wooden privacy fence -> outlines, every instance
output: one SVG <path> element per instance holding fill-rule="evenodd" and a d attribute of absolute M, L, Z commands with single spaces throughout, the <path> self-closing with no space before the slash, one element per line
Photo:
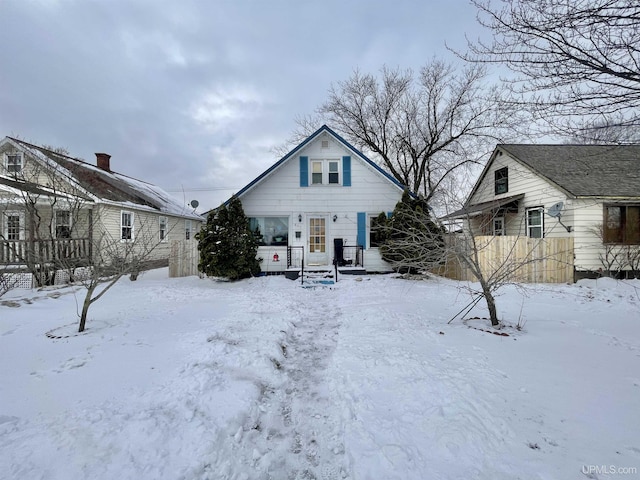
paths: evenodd
<path fill-rule="evenodd" d="M 198 248 L 198 243 L 194 240 L 175 240 L 171 242 L 169 261 L 169 278 L 198 275 L 198 271 L 197 267 L 199 259 Z"/>
<path fill-rule="evenodd" d="M 478 262 L 484 275 L 489 276 L 496 273 L 505 275 L 509 281 L 524 283 L 565 283 L 574 281 L 574 243 L 573 238 L 533 238 L 517 236 L 476 236 L 475 245 L 478 255 Z M 459 280 L 476 281 L 476 277 L 458 259 L 453 253 L 449 258 L 446 265 L 438 272 L 446 277 Z M 472 255 L 473 243 L 470 239 L 466 239 L 467 255 Z M 458 243 L 465 240 L 455 239 Z"/>

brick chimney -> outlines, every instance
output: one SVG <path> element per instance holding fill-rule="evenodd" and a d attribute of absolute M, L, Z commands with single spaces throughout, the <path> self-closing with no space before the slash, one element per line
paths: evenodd
<path fill-rule="evenodd" d="M 105 171 L 110 172 L 110 155 L 105 153 L 95 153 L 97 161 L 97 167 Z"/>

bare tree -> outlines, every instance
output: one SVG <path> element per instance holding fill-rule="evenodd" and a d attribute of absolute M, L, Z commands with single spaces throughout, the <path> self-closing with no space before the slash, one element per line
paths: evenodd
<path fill-rule="evenodd" d="M 582 121 L 580 127 L 573 133 L 569 143 L 576 144 L 597 144 L 595 145 L 610 144 L 616 145 L 625 144 L 632 144 L 640 142 L 640 125 L 624 125 L 619 123 L 623 119 L 619 116 L 604 121 L 600 119 L 590 122 Z"/>
<path fill-rule="evenodd" d="M 427 272 L 434 272 L 455 277 L 464 277 L 477 280 L 479 286 L 479 290 L 468 284 L 474 295 L 473 300 L 460 312 L 454 318 L 467 313 L 481 301 L 485 301 L 492 326 L 500 326 L 495 293 L 504 286 L 523 281 L 525 270 L 531 265 L 552 259 L 552 254 L 540 255 L 539 248 L 546 239 L 532 239 L 515 235 L 507 237 L 488 234 L 496 214 L 489 214 L 473 217 L 462 215 L 456 222 L 449 225 L 448 233 L 442 242 L 441 229 L 417 228 L 399 231 L 399 235 L 391 242 L 401 242 L 395 250 L 407 253 L 391 260 L 392 266 Z M 416 209 L 404 213 L 412 216 L 411 223 L 429 223 L 433 221 L 427 210 Z M 469 272 L 462 276 L 463 271 Z"/>
<path fill-rule="evenodd" d="M 606 235 L 604 225 L 600 223 L 590 228 L 590 232 L 600 240 L 602 247 L 599 251 L 598 258 L 602 266 L 602 274 L 606 276 L 616 277 L 620 277 L 625 270 L 629 270 L 629 274 L 634 278 L 640 275 L 640 245 L 634 244 L 622 244 L 613 241 Z"/>
<path fill-rule="evenodd" d="M 155 249 L 160 243 L 156 229 L 145 223 L 136 226 L 136 237 L 130 241 L 125 241 L 112 235 L 97 221 L 95 228 L 98 232 L 92 244 L 94 255 L 88 268 L 83 269 L 83 273 L 75 275 L 77 282 L 81 284 L 85 290 L 79 322 L 79 332 L 84 332 L 90 307 L 99 300 L 124 276 L 130 275 L 131 280 L 135 280 L 140 272 L 146 269 Z"/>
<path fill-rule="evenodd" d="M 459 70 L 449 63 L 435 59 L 424 65 L 417 76 L 411 71 L 383 67 L 378 76 L 357 71 L 347 80 L 336 83 L 331 87 L 327 101 L 317 109 L 316 115 L 298 119 L 299 128 L 291 142 L 296 142 L 320 126 L 321 122 L 328 123 L 351 143 L 371 156 L 400 182 L 429 201 L 438 193 L 448 178 L 479 164 L 496 142 L 501 140 L 514 118 L 513 112 L 506 112 L 500 100 L 499 89 L 487 83 L 485 67 L 478 65 L 469 65 Z"/>
<path fill-rule="evenodd" d="M 32 274 L 38 286 L 54 283 L 56 275 L 63 271 L 68 282 L 79 282 L 86 290 L 80 315 L 79 332 L 84 331 L 90 306 L 101 298 L 122 276 L 129 275 L 134 279 L 140 271 L 146 269 L 154 251 L 161 241 L 159 234 L 157 217 L 151 213 L 147 218 L 143 213 L 136 215 L 135 235 L 128 239 L 113 236 L 105 225 L 106 207 L 95 203 L 77 184 L 67 171 L 55 162 L 44 158 L 39 162 L 29 162 L 29 167 L 0 178 L 0 215 L 4 216 L 2 223 L 4 227 L 0 232 L 0 265 L 3 269 L 0 278 L 0 294 L 15 284 L 15 273 L 25 269 Z M 49 151 L 64 154 L 63 148 Z M 170 228 L 163 233 L 165 237 L 170 233 Z"/>
<path fill-rule="evenodd" d="M 0 179 L 4 192 L 0 210 L 5 224 L 14 223 L 13 229 L 10 233 L 6 227 L 0 233 L 3 255 L 0 256 L 0 262 L 21 265 L 32 274 L 38 287 L 53 282 L 52 273 L 63 265 L 69 265 L 69 257 L 86 261 L 88 254 L 88 231 L 89 199 L 65 180 L 61 169 L 57 164 L 32 162 L 28 170 L 22 170 L 11 178 L 5 177 Z"/>
<path fill-rule="evenodd" d="M 640 4 L 635 0 L 503 0 L 493 3 L 488 0 L 470 0 L 479 10 L 478 21 L 494 35 L 491 41 L 469 41 L 469 51 L 459 56 L 474 63 L 494 63 L 506 66 L 515 74 L 510 83 L 511 91 L 557 130 L 573 133 L 577 125 L 588 135 L 589 131 L 597 132 L 600 124 L 627 126 L 640 126 Z"/>

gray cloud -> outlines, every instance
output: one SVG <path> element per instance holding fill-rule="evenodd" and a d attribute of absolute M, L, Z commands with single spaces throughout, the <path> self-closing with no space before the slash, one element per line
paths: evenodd
<path fill-rule="evenodd" d="M 0 10 L 0 135 L 15 135 L 32 142 L 67 148 L 72 155 L 94 162 L 93 152 L 110 152 L 114 170 L 154 183 L 166 189 L 213 189 L 185 193 L 185 199 L 199 198 L 203 207 L 210 208 L 247 183 L 275 161 L 271 148 L 284 142 L 293 130 L 295 116 L 311 113 L 322 102 L 331 83 L 346 79 L 355 68 L 375 72 L 383 65 L 417 68 L 435 54 L 445 55 L 444 42 L 463 47 L 465 34 L 476 28 L 473 9 L 463 0 L 446 2 L 298 1 L 272 1 L 64 0 L 2 0 Z"/>

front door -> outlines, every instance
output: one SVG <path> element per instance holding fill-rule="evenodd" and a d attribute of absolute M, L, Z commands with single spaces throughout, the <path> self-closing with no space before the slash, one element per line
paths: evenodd
<path fill-rule="evenodd" d="M 329 265 L 326 238 L 326 226 L 327 222 L 326 217 L 311 216 L 313 217 L 309 217 L 308 242 L 308 260 L 307 264 L 312 266 L 317 265 Z"/>

